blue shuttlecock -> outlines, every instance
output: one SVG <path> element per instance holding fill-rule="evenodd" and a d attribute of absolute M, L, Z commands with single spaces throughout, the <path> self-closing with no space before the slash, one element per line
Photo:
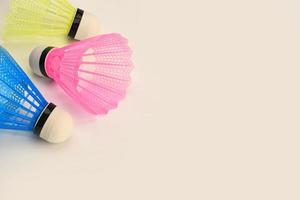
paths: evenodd
<path fill-rule="evenodd" d="M 27 131 L 31 131 L 43 139 L 51 143 L 59 143 L 65 141 L 70 135 L 72 127 L 72 120 L 70 115 L 56 107 L 53 103 L 48 103 L 41 94 L 28 77 L 8 52 L 4 48 L 0 46 L 0 129 Z"/>

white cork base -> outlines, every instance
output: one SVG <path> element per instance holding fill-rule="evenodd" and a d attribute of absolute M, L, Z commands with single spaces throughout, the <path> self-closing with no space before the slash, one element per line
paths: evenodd
<path fill-rule="evenodd" d="M 73 121 L 70 115 L 67 113 L 63 111 L 58 108 L 55 108 L 52 112 L 48 118 L 41 131 L 40 136 L 43 139 L 50 143 L 61 143 L 71 137 L 71 133 L 73 128 Z"/>
<path fill-rule="evenodd" d="M 82 40 L 86 39 L 99 35 L 101 32 L 99 20 L 95 16 L 88 12 L 84 11 L 81 21 L 76 34 L 74 38 L 77 40 Z"/>
<path fill-rule="evenodd" d="M 34 48 L 31 53 L 29 59 L 29 64 L 31 68 L 34 73 L 35 74 L 41 77 L 45 77 L 44 76 L 41 72 L 40 69 L 40 59 L 43 52 L 48 46 L 41 46 Z"/>

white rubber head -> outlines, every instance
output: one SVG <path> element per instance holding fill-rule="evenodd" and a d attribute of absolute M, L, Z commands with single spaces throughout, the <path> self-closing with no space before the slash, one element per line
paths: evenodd
<path fill-rule="evenodd" d="M 40 70 L 40 64 L 39 66 L 41 56 L 43 51 L 48 47 L 46 46 L 39 46 L 32 50 L 32 51 L 29 58 L 29 63 L 32 70 L 35 74 L 39 76 L 44 77 Z"/>
<path fill-rule="evenodd" d="M 40 136 L 43 139 L 50 143 L 61 143 L 65 141 L 69 138 L 71 137 L 71 133 L 73 128 L 73 121 L 70 115 L 64 111 L 63 111 L 56 107 L 52 112 L 48 118 L 41 131 Z"/>
<path fill-rule="evenodd" d="M 74 39 L 78 40 L 82 40 L 86 39 L 99 35 L 101 32 L 99 20 L 92 14 L 88 12 L 84 11 L 81 21 Z"/>

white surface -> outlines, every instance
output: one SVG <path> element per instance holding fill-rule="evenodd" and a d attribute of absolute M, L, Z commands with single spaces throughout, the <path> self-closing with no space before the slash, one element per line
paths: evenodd
<path fill-rule="evenodd" d="M 100 34 L 101 32 L 100 24 L 100 20 L 94 15 L 90 13 L 87 11 L 85 11 L 83 15 L 79 26 L 76 34 L 74 38 L 78 40 L 81 40 L 96 36 Z"/>
<path fill-rule="evenodd" d="M 73 129 L 73 120 L 69 114 L 58 107 L 56 107 L 48 118 L 41 130 L 40 135 L 41 138 L 50 143 L 56 144 L 64 142 L 71 137 Z"/>
<path fill-rule="evenodd" d="M 33 139 L 25 135 L 0 134 L 0 200 L 38 199 L 49 200 L 57 199 L 88 200 L 214 200 L 265 200 L 284 199 L 293 200 L 300 199 L 299 187 L 300 173 L 299 155 L 300 85 L 300 3 L 295 0 L 254 0 L 250 1 L 230 0 L 193 1 L 149 0 L 71 0 L 74 4 L 96 14 L 100 18 L 104 32 L 120 32 L 129 38 L 135 53 L 134 58 L 136 65 L 133 75 L 133 84 L 125 101 L 121 103 L 120 107 L 105 117 L 93 118 L 87 117 L 69 101 L 68 97 L 55 85 L 37 78 L 33 79 L 48 99 L 55 101 L 62 107 L 76 114 L 76 129 L 71 140 L 61 145 L 50 145 Z M 28 72 L 28 58 L 31 48 L 9 48 Z M 1 12 L 5 4 L 2 0 L 0 8 Z"/>

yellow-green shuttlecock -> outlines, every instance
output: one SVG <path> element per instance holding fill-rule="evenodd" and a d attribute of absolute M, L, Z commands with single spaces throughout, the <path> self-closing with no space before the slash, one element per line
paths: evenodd
<path fill-rule="evenodd" d="M 67 0 L 11 0 L 10 11 L 7 17 L 3 35 L 5 40 L 15 38 L 25 38 L 65 36 L 78 40 L 89 38 L 98 35 L 100 32 L 100 27 L 97 18 L 93 15 L 78 8 L 73 7 Z"/>

